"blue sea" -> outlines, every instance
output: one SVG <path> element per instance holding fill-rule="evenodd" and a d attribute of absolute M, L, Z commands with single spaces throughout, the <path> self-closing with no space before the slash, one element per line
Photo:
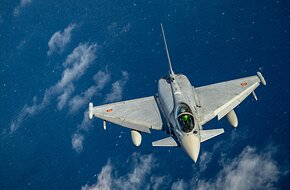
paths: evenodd
<path fill-rule="evenodd" d="M 228 1 L 201 0 L 189 1 L 116 1 L 73 0 L 69 1 L 17 0 L 0 0 L 0 180 L 0 189 L 186 189 L 289 189 L 290 151 L 290 117 L 289 113 L 290 81 L 290 10 L 288 1 Z M 137 148 L 131 143 L 130 130 L 110 123 L 107 124 L 107 130 L 103 130 L 103 122 L 97 119 L 88 120 L 87 115 L 88 102 L 92 102 L 96 105 L 154 95 L 157 93 L 157 83 L 160 78 L 168 74 L 168 66 L 160 26 L 162 22 L 164 27 L 174 72 L 185 74 L 196 87 L 253 75 L 260 70 L 268 84 L 257 88 L 258 102 L 251 95 L 235 109 L 239 120 L 239 127 L 233 129 L 224 118 L 218 122 L 216 118 L 205 125 L 204 129 L 224 128 L 225 133 L 202 144 L 199 161 L 195 164 L 181 148 L 160 148 L 152 147 L 151 142 L 166 137 L 163 131 L 152 131 L 152 134 L 142 134 L 142 145 Z"/>

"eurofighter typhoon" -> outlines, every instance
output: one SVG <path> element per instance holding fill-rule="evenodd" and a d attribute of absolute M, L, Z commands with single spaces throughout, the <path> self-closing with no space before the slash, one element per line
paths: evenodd
<path fill-rule="evenodd" d="M 151 130 L 165 130 L 169 137 L 151 143 L 154 146 L 171 147 L 182 147 L 191 159 L 196 162 L 199 155 L 201 143 L 221 134 L 225 131 L 222 129 L 203 130 L 203 125 L 216 117 L 219 120 L 225 116 L 233 127 L 238 127 L 238 120 L 234 110 L 246 97 L 252 94 L 257 101 L 257 97 L 254 91 L 260 84 L 266 85 L 266 81 L 260 72 L 257 72 L 257 75 L 199 87 L 193 87 L 189 80 L 185 75 L 179 74 L 175 74 L 172 67 L 163 28 L 161 23 L 162 33 L 169 65 L 169 76 L 162 78 L 158 81 L 158 93 L 154 96 L 113 103 L 94 107 L 92 102 L 89 105 L 89 117 L 91 120 L 94 116 L 104 121 L 104 129 L 106 129 L 106 121 L 126 127 L 131 129 L 131 136 L 133 144 L 138 147 L 141 143 L 142 139 L 141 133 L 151 133 Z M 162 121 L 162 116 L 165 118 L 166 126 Z"/>

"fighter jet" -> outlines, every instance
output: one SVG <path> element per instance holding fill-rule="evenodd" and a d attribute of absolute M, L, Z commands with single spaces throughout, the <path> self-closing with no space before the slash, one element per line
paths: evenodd
<path fill-rule="evenodd" d="M 196 162 L 198 158 L 200 150 L 200 144 L 205 141 L 224 133 L 224 128 L 207 130 L 203 130 L 203 125 L 216 117 L 219 120 L 226 116 L 230 124 L 234 127 L 238 127 L 238 120 L 234 110 L 245 98 L 252 94 L 257 101 L 257 97 L 254 91 L 260 84 L 266 85 L 266 81 L 260 72 L 253 76 L 218 83 L 199 87 L 194 87 L 186 76 L 181 74 L 175 74 L 173 70 L 168 49 L 163 27 L 161 23 L 162 34 L 169 66 L 169 75 L 158 80 L 158 93 L 154 96 L 113 103 L 94 107 L 93 103 L 89 103 L 89 110 L 88 115 L 91 120 L 94 116 L 103 120 L 105 130 L 107 121 L 131 129 L 131 136 L 133 144 L 138 147 L 141 143 L 142 139 L 141 133 L 151 133 L 151 130 L 164 130 L 169 137 L 151 143 L 154 146 L 171 147 L 182 147 L 191 159 Z"/>

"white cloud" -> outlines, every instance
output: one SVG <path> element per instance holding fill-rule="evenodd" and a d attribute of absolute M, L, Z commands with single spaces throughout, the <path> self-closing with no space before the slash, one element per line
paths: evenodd
<path fill-rule="evenodd" d="M 27 40 L 25 39 L 21 41 L 16 47 L 17 50 L 23 49 L 22 48 L 27 42 Z"/>
<path fill-rule="evenodd" d="M 58 108 L 61 109 L 67 104 L 70 95 L 74 89 L 74 82 L 78 80 L 85 72 L 93 62 L 96 58 L 97 44 L 88 45 L 90 44 L 79 44 L 68 57 L 64 64 L 65 69 L 64 70 L 61 78 L 57 83 L 46 90 L 43 98 L 41 102 L 37 102 L 36 98 L 33 99 L 33 103 L 31 106 L 25 105 L 20 112 L 16 118 L 11 123 L 10 127 L 10 131 L 13 132 L 19 128 L 23 121 L 29 117 L 34 115 L 45 108 L 50 102 L 52 98 L 58 98 Z M 69 58 L 74 56 L 74 59 Z"/>
<path fill-rule="evenodd" d="M 107 72 L 100 71 L 95 74 L 93 78 L 96 84 L 87 89 L 87 90 L 80 95 L 76 96 L 70 100 L 69 105 L 70 113 L 73 113 L 80 109 L 83 106 L 87 104 L 88 106 L 88 103 L 92 97 L 96 95 L 98 92 L 104 88 L 106 84 L 110 81 L 111 77 L 111 75 Z M 122 75 L 122 79 L 121 79 L 117 81 L 112 84 L 112 89 L 110 93 L 106 95 L 105 101 L 116 101 L 121 99 L 122 97 L 123 89 L 129 77 L 127 72 L 123 70 Z M 82 123 L 78 125 L 76 132 L 75 130 L 75 135 L 80 133 L 85 134 L 88 130 L 91 125 L 90 124 L 90 119 L 89 121 L 87 110 L 85 110 L 83 118 Z M 83 134 L 83 136 L 82 141 L 86 140 L 85 139 Z M 74 149 L 79 153 L 78 149 Z"/>
<path fill-rule="evenodd" d="M 74 87 L 71 83 L 70 85 L 67 86 L 69 87 L 64 88 L 64 90 L 62 94 L 58 97 L 58 102 L 57 106 L 58 110 L 64 109 L 63 108 L 66 104 L 71 95 L 74 91 Z"/>
<path fill-rule="evenodd" d="M 202 153 L 199 157 L 199 163 L 198 161 L 199 167 L 199 172 L 202 172 L 206 170 L 207 169 L 207 165 L 212 161 L 212 153 L 206 152 L 202 152 Z"/>
<path fill-rule="evenodd" d="M 146 175 L 148 175 L 151 171 L 153 163 L 153 156 L 151 155 L 145 155 L 140 157 L 140 160 L 139 157 L 141 155 L 137 154 L 133 154 L 133 158 L 134 168 L 131 172 L 126 175 L 121 177 L 116 180 L 115 181 L 117 185 L 118 186 L 123 188 L 121 189 L 139 189 L 142 184 L 144 182 Z"/>
<path fill-rule="evenodd" d="M 67 68 L 63 71 L 61 80 L 57 83 L 56 88 L 57 88 L 61 89 L 67 86 L 68 84 L 73 82 L 79 79 L 93 62 L 95 60 L 96 56 L 95 54 L 97 49 L 97 45 L 95 44 L 91 45 L 85 44 L 80 44 L 77 48 L 76 47 L 70 55 L 69 55 L 63 65 Z"/>
<path fill-rule="evenodd" d="M 90 99 L 91 98 L 96 95 L 99 91 L 103 89 L 105 86 L 110 80 L 111 75 L 107 72 L 99 71 L 93 77 L 96 84 L 90 87 L 84 92 L 80 95 L 78 95 L 74 97 L 70 100 L 69 105 L 70 113 L 73 113 L 80 109 L 83 106 L 89 103 Z"/>
<path fill-rule="evenodd" d="M 126 25 L 122 25 L 116 22 L 112 22 L 107 28 L 109 34 L 113 35 L 115 37 L 119 37 L 119 36 L 124 34 L 125 33 L 129 32 L 131 28 L 131 23 L 127 23 Z"/>
<path fill-rule="evenodd" d="M 272 156 L 271 152 L 259 153 L 254 149 L 248 146 L 242 152 L 239 156 L 228 163 L 226 162 L 222 169 L 214 180 L 206 181 L 199 181 L 198 184 L 197 189 L 226 189 L 236 190 L 241 189 L 245 190 L 249 189 L 273 189 L 275 182 L 277 182 L 279 176 L 279 172 L 278 167 L 275 161 L 270 157 Z"/>
<path fill-rule="evenodd" d="M 91 126 L 91 121 L 88 116 L 88 111 L 86 110 L 83 115 L 83 119 L 81 123 L 77 127 L 77 129 L 74 134 L 73 133 L 71 144 L 72 142 L 72 148 L 78 153 L 82 152 L 83 148 L 83 141 L 85 140 L 84 135 L 85 131 L 86 133 L 92 125 Z"/>
<path fill-rule="evenodd" d="M 53 34 L 48 43 L 49 50 L 47 51 L 47 55 L 50 55 L 54 53 L 54 52 L 58 53 L 62 53 L 64 49 L 71 40 L 71 36 L 72 32 L 77 26 L 76 24 L 70 24 L 65 28 L 63 32 L 62 31 L 58 31 Z"/>
<path fill-rule="evenodd" d="M 92 186 L 86 185 L 81 188 L 83 190 L 111 190 L 112 186 L 112 166 L 110 162 L 108 162 L 108 164 L 102 168 L 101 172 L 98 175 L 98 182 Z"/>
<path fill-rule="evenodd" d="M 187 188 L 187 184 L 185 183 L 183 179 L 179 180 L 178 181 L 173 183 L 171 187 L 171 190 L 183 190 Z"/>
<path fill-rule="evenodd" d="M 32 2 L 32 0 L 21 0 L 20 4 L 22 7 L 26 6 Z"/>
<path fill-rule="evenodd" d="M 67 58 L 63 65 L 64 65 L 65 69 L 62 74 L 62 78 L 52 87 L 48 90 L 50 95 L 51 94 L 61 94 L 58 98 L 58 109 L 61 110 L 66 104 L 67 103 L 70 96 L 74 90 L 74 86 L 73 83 L 79 79 L 85 72 L 93 62 L 95 60 L 96 56 L 95 54 L 97 49 L 97 45 L 95 44 L 91 45 L 85 44 L 80 44 L 80 45 L 73 50 L 73 51 Z"/>
<path fill-rule="evenodd" d="M 110 81 L 111 77 L 110 73 L 101 71 L 100 71 L 96 73 L 93 78 L 94 78 L 94 80 L 96 84 L 96 86 L 98 90 L 102 90 L 109 81 Z"/>
<path fill-rule="evenodd" d="M 180 179 L 171 185 L 171 190 L 197 189 L 201 190 L 214 189 L 220 189 L 225 190 L 229 189 L 234 190 L 243 189 L 241 190 L 260 189 L 276 189 L 275 185 L 278 181 L 280 176 L 282 175 L 276 163 L 273 159 L 273 155 L 276 150 L 270 149 L 260 152 L 249 146 L 244 148 L 244 149 L 238 156 L 231 160 L 222 160 L 222 167 L 215 177 L 205 180 L 198 174 L 199 178 L 194 177 L 188 182 L 183 179 Z M 169 179 L 164 176 L 157 176 L 151 175 L 153 169 L 156 165 L 152 155 L 141 156 L 138 154 L 132 154 L 132 160 L 128 160 L 127 164 L 131 162 L 133 166 L 129 172 L 120 176 L 118 170 L 114 167 L 110 161 L 105 165 L 97 176 L 97 181 L 92 185 L 88 183 L 82 187 L 82 190 L 116 189 L 158 189 L 162 188 L 169 189 L 167 187 Z M 205 157 L 211 157 L 211 155 L 205 154 Z M 147 176 L 151 176 L 149 181 Z"/>
<path fill-rule="evenodd" d="M 32 3 L 32 0 L 21 0 L 19 5 L 13 10 L 13 15 L 15 16 L 19 16 L 21 12 L 21 10 L 27 6 Z"/>
<path fill-rule="evenodd" d="M 128 173 L 121 176 L 116 175 L 119 173 L 117 172 L 113 166 L 110 161 L 103 167 L 101 171 L 98 175 L 96 183 L 92 185 L 87 184 L 82 187 L 82 190 L 106 190 L 115 189 L 130 190 L 139 189 L 146 185 L 146 177 L 150 174 L 152 169 L 155 165 L 154 160 L 152 155 L 147 155 L 139 156 L 141 155 L 136 153 L 132 155 L 132 159 L 127 163 L 132 163 L 132 168 Z"/>
<path fill-rule="evenodd" d="M 83 150 L 83 144 L 84 136 L 80 134 L 74 134 L 72 138 L 72 146 L 75 151 L 80 152 Z"/>
<path fill-rule="evenodd" d="M 121 28 L 123 29 L 120 31 L 121 34 L 129 32 L 131 28 L 131 23 L 129 23 L 125 26 Z"/>
<path fill-rule="evenodd" d="M 92 86 L 89 88 L 84 92 L 80 95 L 78 95 L 72 98 L 69 103 L 69 109 L 70 113 L 73 113 L 80 109 L 80 108 L 89 102 L 90 98 L 94 96 L 95 94 L 96 96 L 97 90 L 96 86 Z"/>
<path fill-rule="evenodd" d="M 89 121 L 91 121 L 88 116 L 88 110 L 86 110 L 83 114 L 83 119 L 81 123 L 81 124 L 78 125 L 78 130 L 83 132 L 88 131 L 89 127 L 91 126 L 91 122 Z"/>
<path fill-rule="evenodd" d="M 161 184 L 162 186 L 166 178 L 165 176 L 151 176 L 150 179 L 150 183 L 147 187 L 146 189 L 151 189 L 156 190 L 161 189 L 160 186 L 161 188 Z"/>
<path fill-rule="evenodd" d="M 123 91 L 124 88 L 129 78 L 129 76 L 128 72 L 124 71 L 122 73 L 122 79 L 121 79 L 117 81 L 112 84 L 112 88 L 110 93 L 106 94 L 105 100 L 106 104 L 107 102 L 111 102 L 118 101 L 122 99 Z"/>
<path fill-rule="evenodd" d="M 281 174 L 278 167 L 276 163 L 273 159 L 273 152 L 276 152 L 273 149 L 262 152 L 257 152 L 257 150 L 249 146 L 247 146 L 238 156 L 231 160 L 226 159 L 222 159 L 221 162 L 222 166 L 220 171 L 218 172 L 216 176 L 206 180 L 202 178 L 201 172 L 207 173 L 207 171 L 201 170 L 196 172 L 197 178 L 193 177 L 191 181 L 187 183 L 183 180 L 178 181 L 172 184 L 172 189 L 189 189 L 208 190 L 212 189 L 221 190 L 234 190 L 269 189 L 275 189 L 275 184 L 278 180 Z M 205 158 L 209 156 L 211 160 L 211 155 L 205 155 Z"/>
<path fill-rule="evenodd" d="M 29 115 L 33 115 L 37 113 L 37 112 L 43 108 L 43 105 L 41 104 L 38 105 L 37 103 L 37 99 L 35 96 L 33 99 L 33 102 L 31 106 L 25 105 L 24 106 L 18 115 L 17 118 L 12 121 L 10 127 L 10 132 L 13 132 L 17 130 L 22 123 Z"/>

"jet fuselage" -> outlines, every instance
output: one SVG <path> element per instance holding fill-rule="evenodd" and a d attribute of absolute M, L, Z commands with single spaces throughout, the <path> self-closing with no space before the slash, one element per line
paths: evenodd
<path fill-rule="evenodd" d="M 182 146 L 186 153 L 195 161 L 197 160 L 199 154 L 200 146 L 200 125 L 198 121 L 197 108 L 198 110 L 199 102 L 198 97 L 193 88 L 190 82 L 186 76 L 179 74 L 170 74 L 169 77 L 160 79 L 158 85 L 158 98 L 162 113 L 166 120 L 168 128 L 168 132 L 178 141 L 180 146 Z"/>

